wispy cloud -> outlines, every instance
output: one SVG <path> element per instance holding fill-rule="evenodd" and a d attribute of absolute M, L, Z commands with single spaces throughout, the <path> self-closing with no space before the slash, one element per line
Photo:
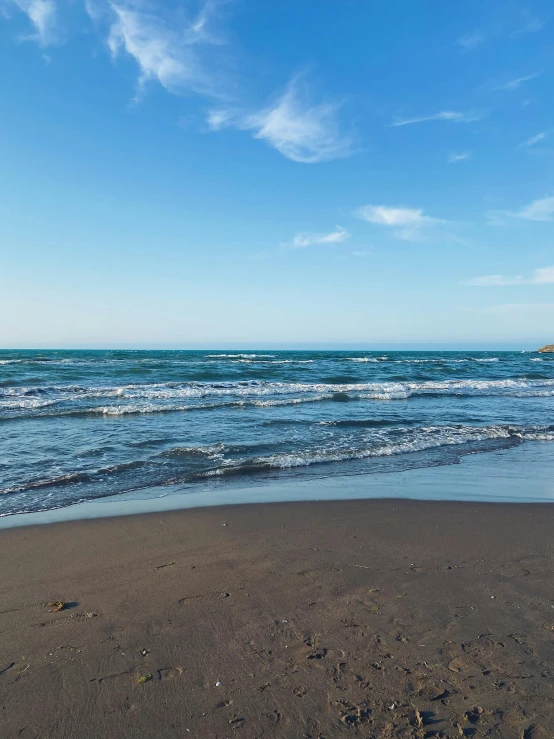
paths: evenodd
<path fill-rule="evenodd" d="M 554 283 L 554 266 L 535 269 L 532 273 L 531 277 L 513 276 L 512 277 L 499 274 L 490 275 L 474 278 L 464 283 L 468 285 L 485 287 L 500 286 L 529 285 L 550 284 Z"/>
<path fill-rule="evenodd" d="M 229 75 L 216 65 L 216 47 L 223 45 L 220 37 L 212 30 L 219 6 L 228 0 L 208 0 L 196 16 L 185 19 L 182 10 L 152 9 L 141 0 L 85 0 L 88 15 L 98 24 L 108 24 L 108 46 L 114 59 L 121 55 L 127 55 L 135 61 L 139 70 L 137 100 L 141 95 L 147 82 L 156 81 L 169 92 L 178 95 L 191 92 L 220 100 L 220 107 L 209 112 L 206 121 L 209 129 L 215 132 L 230 127 L 251 132 L 254 138 L 263 140 L 287 158 L 297 162 L 316 163 L 347 156 L 352 153 L 353 140 L 341 132 L 338 119 L 341 102 L 310 102 L 306 84 L 300 84 L 301 75 L 296 76 L 277 99 L 269 105 L 260 109 L 248 110 L 239 102 L 229 103 L 235 97 L 229 94 Z"/>
<path fill-rule="evenodd" d="M 549 134 L 549 133 L 545 131 L 537 134 L 531 137 L 519 144 L 519 147 L 530 147 L 547 139 Z"/>
<path fill-rule="evenodd" d="M 512 322 L 511 325 L 515 325 L 522 320 L 528 321 L 532 318 L 543 323 L 542 325 L 552 317 L 554 317 L 554 302 L 544 302 L 540 303 L 512 303 L 489 306 L 482 309 L 483 313 L 498 315 L 508 319 Z"/>
<path fill-rule="evenodd" d="M 513 37 L 523 34 L 530 33 L 535 33 L 541 31 L 547 23 L 538 17 L 533 15 L 527 11 L 522 12 L 524 22 L 522 26 L 514 31 L 511 35 Z"/>
<path fill-rule="evenodd" d="M 42 46 L 46 46 L 56 42 L 57 36 L 57 12 L 54 0 L 14 0 L 16 6 L 27 15 L 35 30 L 35 34 L 27 38 L 38 42 Z"/>
<path fill-rule="evenodd" d="M 472 155 L 468 152 L 463 152 L 459 153 L 451 153 L 448 158 L 448 163 L 457 163 L 469 159 Z"/>
<path fill-rule="evenodd" d="M 351 234 L 338 225 L 334 231 L 327 233 L 301 232 L 295 235 L 291 242 L 282 245 L 290 247 L 297 248 L 307 247 L 315 245 L 321 245 L 342 243 L 350 238 Z"/>
<path fill-rule="evenodd" d="M 554 217 L 554 197 L 546 197 L 548 198 L 539 199 L 534 201 L 530 204 L 519 211 L 513 214 L 516 217 L 528 220 L 537 221 L 551 221 Z"/>
<path fill-rule="evenodd" d="M 432 115 L 410 118 L 396 119 L 389 125 L 396 127 L 431 121 L 448 121 L 458 123 L 469 123 L 481 120 L 483 116 L 481 113 L 474 111 L 458 111 L 444 110 Z"/>
<path fill-rule="evenodd" d="M 270 105 L 254 113 L 244 113 L 227 109 L 211 111 L 206 122 L 212 130 L 219 130 L 223 127 L 228 126 L 251 131 L 255 139 L 261 139 L 276 149 L 284 156 L 296 162 L 309 163 L 318 163 L 348 156 L 352 153 L 353 139 L 341 133 L 338 118 L 341 103 L 311 103 L 305 86 L 300 87 L 298 77 L 291 81 L 282 95 Z"/>
<path fill-rule="evenodd" d="M 355 215 L 362 220 L 396 230 L 392 231 L 396 237 L 404 240 L 413 241 L 425 240 L 429 228 L 447 223 L 443 220 L 425 215 L 423 210 L 403 207 L 393 207 L 381 205 L 367 205 L 359 208 L 355 211 Z"/>
<path fill-rule="evenodd" d="M 489 211 L 487 215 L 488 221 L 490 225 L 501 226 L 506 224 L 506 219 L 515 218 L 526 220 L 542 222 L 548 222 L 554 220 L 554 197 L 545 197 L 547 198 L 537 199 L 528 205 L 517 211 L 499 210 Z"/>
<path fill-rule="evenodd" d="M 486 38 L 484 34 L 478 30 L 473 31 L 473 32 L 466 34 L 461 37 L 456 41 L 457 45 L 461 47 L 462 51 L 467 52 L 473 51 L 476 48 L 485 42 Z"/>
<path fill-rule="evenodd" d="M 126 54 L 134 60 L 139 69 L 138 86 L 139 95 L 148 81 L 156 81 L 172 94 L 180 94 L 190 91 L 209 96 L 221 97 L 222 83 L 218 71 L 214 68 L 213 45 L 220 45 L 220 39 L 209 32 L 208 25 L 215 15 L 217 6 L 212 0 L 204 5 L 196 16 L 185 18 L 182 12 L 174 13 L 147 5 L 137 0 L 106 1 L 100 0 L 86 0 L 86 10 L 94 22 L 108 24 L 108 34 L 107 43 L 113 58 Z M 205 47 L 211 47 L 209 58 Z"/>
<path fill-rule="evenodd" d="M 521 87 L 521 85 L 538 77 L 542 74 L 542 70 L 534 73 L 527 75 L 517 77 L 509 80 L 505 82 L 496 84 L 494 87 L 495 90 L 500 91 L 515 91 Z"/>

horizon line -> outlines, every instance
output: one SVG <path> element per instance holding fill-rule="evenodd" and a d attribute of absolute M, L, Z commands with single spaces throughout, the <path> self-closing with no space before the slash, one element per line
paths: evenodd
<path fill-rule="evenodd" d="M 386 351 L 432 351 L 434 347 L 439 350 L 459 351 L 463 350 L 494 351 L 533 351 L 549 343 L 524 341 L 518 342 L 478 342 L 474 341 L 460 342 L 385 342 L 381 343 L 365 342 L 345 342 L 295 343 L 277 342 L 273 343 L 209 344 L 170 345 L 164 344 L 117 344 L 51 345 L 10 346 L 0 347 L 0 352 L 9 351 L 169 351 L 258 351 L 262 350 L 283 351 Z"/>

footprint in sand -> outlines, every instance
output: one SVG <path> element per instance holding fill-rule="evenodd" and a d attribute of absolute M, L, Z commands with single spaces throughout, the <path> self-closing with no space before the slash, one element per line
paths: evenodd
<path fill-rule="evenodd" d="M 16 665 L 14 664 L 16 663 L 12 662 L 5 667 L 1 669 L 0 670 L 0 676 L 6 673 Z"/>
<path fill-rule="evenodd" d="M 294 573 L 300 576 L 315 575 L 319 573 L 338 573 L 342 572 L 342 568 L 328 567 L 321 568 L 317 568 L 304 570 Z"/>
<path fill-rule="evenodd" d="M 357 727 L 371 720 L 371 710 L 364 704 L 360 705 L 352 704 L 346 701 L 332 701 L 331 705 L 335 706 L 339 710 L 340 716 L 340 721 L 350 727 Z"/>
<path fill-rule="evenodd" d="M 28 727 L 24 727 L 18 732 L 18 737 L 22 739 L 38 739 L 40 733 L 36 730 Z"/>
<path fill-rule="evenodd" d="M 222 600 L 230 597 L 231 594 L 228 592 L 209 592 L 209 593 L 190 596 L 181 598 L 179 601 L 180 605 L 186 605 L 193 602 L 201 600 L 210 600 L 208 601 Z"/>
<path fill-rule="evenodd" d="M 510 578 L 515 577 L 524 577 L 530 575 L 530 571 L 517 562 L 507 562 L 509 563 L 502 564 L 500 568 L 500 573 L 502 576 Z"/>
<path fill-rule="evenodd" d="M 99 684 L 108 681 L 124 678 L 128 679 L 134 676 L 135 682 L 138 682 L 143 673 L 138 671 L 138 667 L 134 667 L 119 673 L 110 674 L 99 678 L 95 678 L 89 681 Z M 163 681 L 179 677 L 184 671 L 184 669 L 180 667 L 169 667 L 167 668 L 161 668 L 153 672 L 157 680 Z M 152 679 L 151 677 L 143 682 L 148 682 Z"/>
<path fill-rule="evenodd" d="M 95 683 L 100 684 L 107 681 L 111 681 L 118 678 L 129 677 L 135 670 L 135 668 L 131 668 L 131 669 L 123 672 L 110 674 L 99 678 L 94 678 L 89 681 Z"/>
<path fill-rule="evenodd" d="M 33 626 L 42 628 L 54 626 L 66 623 L 69 621 L 74 622 L 87 622 L 97 617 L 98 614 L 94 613 L 78 613 L 51 619 L 38 623 L 33 624 Z"/>
<path fill-rule="evenodd" d="M 157 676 L 159 680 L 165 680 L 172 679 L 179 676 L 184 672 L 183 668 L 179 667 L 172 667 L 170 668 L 164 668 L 157 670 Z"/>
<path fill-rule="evenodd" d="M 448 669 L 453 672 L 458 673 L 465 671 L 475 666 L 473 661 L 470 657 L 466 655 L 462 655 L 454 658 L 448 664 Z"/>
<path fill-rule="evenodd" d="M 30 666 L 30 665 L 24 662 L 17 663 L 13 662 L 10 663 L 0 671 L 0 676 L 5 675 L 10 678 L 15 682 L 26 673 Z"/>

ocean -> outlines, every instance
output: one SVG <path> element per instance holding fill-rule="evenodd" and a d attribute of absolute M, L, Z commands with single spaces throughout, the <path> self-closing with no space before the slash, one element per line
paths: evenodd
<path fill-rule="evenodd" d="M 0 351 L 0 516 L 62 508 L 80 502 L 144 490 L 178 486 L 184 494 L 207 487 L 234 489 L 286 480 L 378 473 L 454 464 L 465 455 L 492 452 L 523 444 L 554 441 L 554 355 L 539 355 L 529 352 L 299 352 L 260 351 Z"/>

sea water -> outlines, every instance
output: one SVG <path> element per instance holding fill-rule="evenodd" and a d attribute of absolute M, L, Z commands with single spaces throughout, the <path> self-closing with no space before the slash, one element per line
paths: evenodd
<path fill-rule="evenodd" d="M 224 500 L 232 500 L 234 489 L 242 502 L 248 499 L 248 488 L 259 491 L 265 484 L 275 492 L 275 483 L 407 470 L 453 464 L 468 454 L 483 454 L 531 443 L 554 441 L 554 356 L 517 352 L 433 352 L 147 351 L 1 351 L 0 356 L 0 516 L 61 508 L 81 502 L 152 489 L 197 493 L 205 489 L 225 491 Z"/>

